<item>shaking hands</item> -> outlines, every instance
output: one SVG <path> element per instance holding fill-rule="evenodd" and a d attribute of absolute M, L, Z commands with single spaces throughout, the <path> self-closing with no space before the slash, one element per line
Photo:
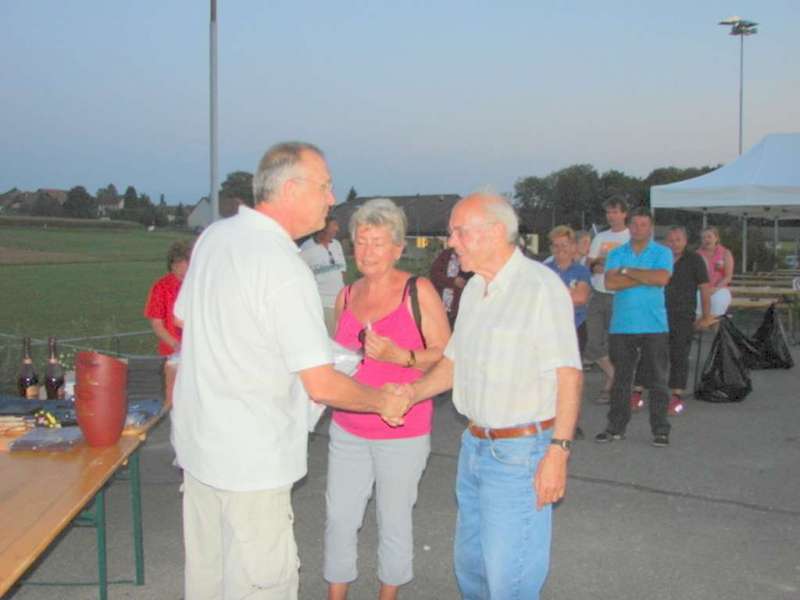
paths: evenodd
<path fill-rule="evenodd" d="M 413 388 L 410 384 L 401 384 L 387 383 L 382 386 L 380 393 L 382 397 L 382 408 L 379 414 L 384 421 L 389 425 L 393 427 L 397 427 L 404 424 L 404 416 L 412 406 L 414 393 Z"/>

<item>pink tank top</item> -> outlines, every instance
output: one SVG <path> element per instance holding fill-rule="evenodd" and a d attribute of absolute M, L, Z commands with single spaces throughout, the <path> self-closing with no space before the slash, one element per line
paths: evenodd
<path fill-rule="evenodd" d="M 405 416 L 405 424 L 399 427 L 390 427 L 376 414 L 360 413 L 338 410 L 333 411 L 333 420 L 341 427 L 353 435 L 369 439 L 391 439 L 415 437 L 431 433 L 432 426 L 433 403 L 430 398 L 415 405 Z M 396 344 L 402 348 L 415 350 L 425 348 L 416 324 L 407 306 L 407 291 L 405 291 L 399 304 L 392 312 L 372 324 L 372 329 L 378 334 L 390 338 Z M 365 385 L 377 388 L 388 382 L 397 383 L 410 383 L 422 377 L 422 371 L 365 357 L 354 376 L 355 380 Z M 351 350 L 361 350 L 361 344 L 357 336 L 364 326 L 348 307 L 351 289 L 349 285 L 345 291 L 344 307 L 337 325 L 335 340 Z"/>
<path fill-rule="evenodd" d="M 699 252 L 705 259 L 709 274 L 709 282 L 712 287 L 716 288 L 721 280 L 725 278 L 725 257 L 727 249 L 718 243 L 713 253 L 709 253 L 700 247 Z"/>

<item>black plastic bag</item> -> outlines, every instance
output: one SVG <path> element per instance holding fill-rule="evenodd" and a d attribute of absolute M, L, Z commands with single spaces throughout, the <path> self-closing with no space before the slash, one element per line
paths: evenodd
<path fill-rule="evenodd" d="M 749 337 L 736 327 L 732 320 L 725 318 L 726 325 L 732 341 L 736 348 L 739 352 L 743 363 L 747 369 L 757 369 L 761 368 L 761 351 L 757 345 Z"/>
<path fill-rule="evenodd" d="M 781 321 L 778 317 L 775 303 L 767 309 L 761 324 L 755 334 L 751 339 L 753 345 L 759 352 L 758 360 L 748 367 L 752 369 L 789 369 L 795 365 L 789 349 L 785 332 Z"/>
<path fill-rule="evenodd" d="M 705 362 L 699 383 L 694 394 L 697 399 L 710 402 L 740 402 L 753 390 L 748 370 L 743 361 L 741 353 L 734 339 L 737 334 L 747 339 L 739 330 L 735 328 L 729 318 L 721 318 L 719 324 L 719 330 L 712 344 L 710 352 Z"/>

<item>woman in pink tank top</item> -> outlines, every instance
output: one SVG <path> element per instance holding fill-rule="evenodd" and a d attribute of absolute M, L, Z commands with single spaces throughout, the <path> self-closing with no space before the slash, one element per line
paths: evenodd
<path fill-rule="evenodd" d="M 701 236 L 701 245 L 697 251 L 705 260 L 709 274 L 709 280 L 712 288 L 711 303 L 711 315 L 718 316 L 725 314 L 732 298 L 728 287 L 733 277 L 734 269 L 734 259 L 731 252 L 720 243 L 719 230 L 711 225 L 703 230 Z"/>
<path fill-rule="evenodd" d="M 433 409 L 433 401 L 429 399 L 412 406 L 400 427 L 390 427 L 378 415 L 334 410 L 330 432 L 328 474 L 326 497 L 327 515 L 325 537 L 324 577 L 329 583 L 328 599 L 346 599 L 349 583 L 356 578 L 357 539 L 367 502 L 375 484 L 379 534 L 378 575 L 381 582 L 380 598 L 395 598 L 399 587 L 413 578 L 412 512 L 419 482 L 429 454 Z M 363 277 L 341 291 L 336 301 L 336 341 L 348 348 L 363 352 L 364 358 L 354 377 L 363 384 L 376 387 L 389 383 L 409 383 L 417 380 L 440 359 L 450 333 L 446 312 L 435 289 L 428 279 L 410 280 L 410 274 L 396 269 L 395 264 L 403 252 L 406 224 L 404 212 L 387 199 L 375 199 L 364 204 L 351 217 L 349 230 L 354 246 L 355 262 Z M 413 313 L 412 290 L 415 286 L 421 318 L 418 325 Z"/>

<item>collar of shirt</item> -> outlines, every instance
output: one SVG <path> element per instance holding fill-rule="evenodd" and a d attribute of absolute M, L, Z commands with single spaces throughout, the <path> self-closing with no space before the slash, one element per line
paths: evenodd
<path fill-rule="evenodd" d="M 641 257 L 650 251 L 654 248 L 654 240 L 651 238 L 640 252 L 637 253 L 633 246 L 633 241 L 631 240 L 624 245 L 628 247 L 629 253 L 637 257 Z"/>
<path fill-rule="evenodd" d="M 296 253 L 300 253 L 300 249 L 285 229 L 272 218 L 243 204 L 239 206 L 238 215 L 243 221 L 247 225 L 278 235 L 286 244 L 291 246 Z"/>
<path fill-rule="evenodd" d="M 522 263 L 521 261 L 527 260 L 519 249 L 515 248 L 511 256 L 501 268 L 490 282 L 486 286 L 485 279 L 481 276 L 477 275 L 484 284 L 485 293 L 488 296 L 506 289 L 512 284 Z"/>

